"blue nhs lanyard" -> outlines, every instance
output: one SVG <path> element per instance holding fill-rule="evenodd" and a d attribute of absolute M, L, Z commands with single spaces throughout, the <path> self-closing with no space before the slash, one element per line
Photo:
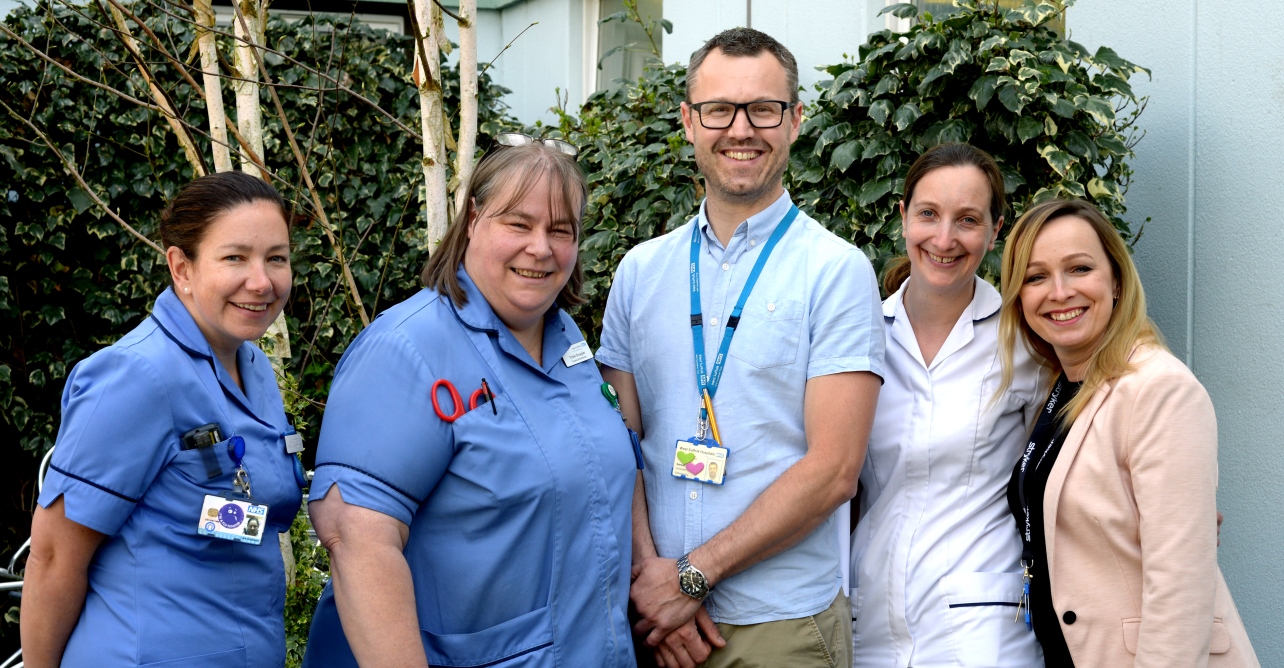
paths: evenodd
<path fill-rule="evenodd" d="M 799 213 L 799 209 L 792 205 L 789 211 L 778 225 L 762 249 L 750 273 L 730 316 L 726 321 L 724 334 L 711 373 L 706 373 L 705 350 L 700 293 L 700 261 L 701 231 L 698 222 L 693 221 L 690 262 L 691 319 L 697 379 L 702 396 L 706 391 L 711 399 L 715 394 L 721 378 L 730 344 L 749 296 L 774 248 L 786 232 Z M 707 418 L 702 408 L 702 419 Z"/>

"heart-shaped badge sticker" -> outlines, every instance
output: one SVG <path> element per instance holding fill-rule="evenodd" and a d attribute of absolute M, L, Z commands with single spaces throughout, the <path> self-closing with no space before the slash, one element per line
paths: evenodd
<path fill-rule="evenodd" d="M 690 464 L 695 458 L 695 456 L 693 453 L 685 452 L 677 452 L 677 460 L 684 465 Z"/>
<path fill-rule="evenodd" d="M 684 466 L 692 475 L 698 475 L 703 471 L 705 467 L 704 463 L 689 463 Z"/>

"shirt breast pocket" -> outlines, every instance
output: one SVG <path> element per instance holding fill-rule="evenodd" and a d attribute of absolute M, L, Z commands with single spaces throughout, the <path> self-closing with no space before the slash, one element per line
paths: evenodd
<path fill-rule="evenodd" d="M 803 302 L 764 297 L 750 299 L 742 313 L 728 354 L 761 369 L 793 364 L 796 360 L 801 337 L 804 311 Z"/>

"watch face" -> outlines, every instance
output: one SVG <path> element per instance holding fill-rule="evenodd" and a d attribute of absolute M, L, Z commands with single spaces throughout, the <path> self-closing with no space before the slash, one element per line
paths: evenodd
<path fill-rule="evenodd" d="M 695 598 L 703 598 L 707 592 L 707 587 L 703 579 L 698 572 L 692 571 L 685 571 L 680 574 L 680 586 L 684 593 Z"/>

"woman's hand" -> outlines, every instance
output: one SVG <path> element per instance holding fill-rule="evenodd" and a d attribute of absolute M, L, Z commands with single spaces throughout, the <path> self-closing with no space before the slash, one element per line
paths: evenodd
<path fill-rule="evenodd" d="M 25 572 L 21 610 L 20 633 L 25 665 L 34 668 L 54 667 L 61 663 L 66 644 L 77 623 L 85 601 L 88 582 L 88 565 L 105 536 L 65 517 L 64 503 L 61 496 L 47 508 L 37 506 L 33 519 L 31 548 Z"/>
<path fill-rule="evenodd" d="M 411 574 L 403 553 L 409 535 L 409 527 L 395 518 L 344 501 L 338 485 L 333 485 L 323 498 L 309 504 L 310 518 L 321 542 L 329 552 L 334 596 L 344 632 L 355 657 L 361 666 L 424 667 L 428 665 L 419 630 Z"/>

